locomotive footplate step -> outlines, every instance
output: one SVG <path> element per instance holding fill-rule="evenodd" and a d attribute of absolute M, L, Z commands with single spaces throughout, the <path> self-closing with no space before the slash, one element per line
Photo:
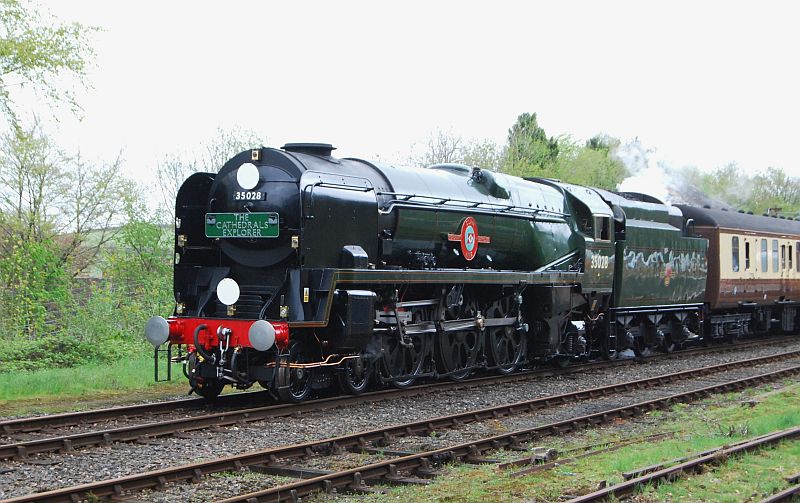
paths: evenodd
<path fill-rule="evenodd" d="M 330 474 L 335 472 L 327 470 L 313 469 L 311 468 L 295 467 L 277 464 L 264 464 L 260 465 L 253 465 L 249 467 L 250 470 L 259 473 L 270 475 L 290 477 L 300 479 L 308 479 Z"/>

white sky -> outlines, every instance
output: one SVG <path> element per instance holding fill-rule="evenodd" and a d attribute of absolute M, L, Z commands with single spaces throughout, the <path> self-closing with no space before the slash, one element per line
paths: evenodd
<path fill-rule="evenodd" d="M 238 1 L 234 2 L 174 1 L 54 1 L 41 3 L 60 19 L 103 27 L 105 31 L 96 35 L 97 66 L 90 76 L 94 89 L 80 97 L 86 113 L 82 122 L 62 117 L 56 137 L 63 146 L 95 159 L 112 159 L 122 148 L 128 173 L 139 180 L 150 181 L 157 161 L 168 153 L 189 149 L 212 136 L 216 127 L 253 129 L 267 138 L 269 147 L 291 141 L 323 141 L 338 146 L 337 154 L 389 160 L 405 159 L 413 143 L 422 141 L 438 127 L 463 136 L 505 142 L 507 131 L 521 112 L 536 112 L 548 135 L 570 134 L 582 140 L 600 132 L 624 139 L 637 137 L 671 165 L 694 165 L 708 169 L 734 161 L 749 171 L 776 165 L 800 177 L 800 154 L 795 139 L 800 108 L 798 12 L 791 2 L 563 2 L 452 2 Z"/>

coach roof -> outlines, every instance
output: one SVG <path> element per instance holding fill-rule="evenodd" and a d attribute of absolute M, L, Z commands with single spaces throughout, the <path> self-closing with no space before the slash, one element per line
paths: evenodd
<path fill-rule="evenodd" d="M 792 219 L 754 215 L 737 211 L 705 208 L 685 205 L 675 205 L 683 211 L 685 219 L 693 219 L 696 226 L 704 226 L 713 227 L 780 234 L 800 235 L 800 221 Z"/>

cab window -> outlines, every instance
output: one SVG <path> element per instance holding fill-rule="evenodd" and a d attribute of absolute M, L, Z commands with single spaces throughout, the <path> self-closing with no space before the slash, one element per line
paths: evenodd
<path fill-rule="evenodd" d="M 604 216 L 594 216 L 594 239 L 604 241 L 610 241 L 610 217 Z"/>

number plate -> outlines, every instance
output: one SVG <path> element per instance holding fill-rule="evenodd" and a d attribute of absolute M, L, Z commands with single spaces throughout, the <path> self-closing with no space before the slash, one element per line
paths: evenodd
<path fill-rule="evenodd" d="M 261 212 L 257 213 L 207 213 L 205 217 L 205 232 L 207 237 L 212 238 L 275 238 L 279 236 L 279 214 L 275 212 Z"/>
<path fill-rule="evenodd" d="M 262 201 L 266 199 L 266 193 L 257 191 L 234 191 L 234 200 Z"/>

